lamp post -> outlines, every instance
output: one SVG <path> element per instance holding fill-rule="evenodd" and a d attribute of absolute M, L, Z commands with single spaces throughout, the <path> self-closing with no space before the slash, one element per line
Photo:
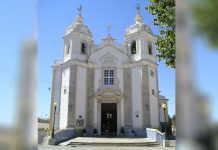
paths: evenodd
<path fill-rule="evenodd" d="M 165 139 L 166 137 L 166 110 L 167 106 L 164 102 L 164 104 L 162 104 L 162 107 L 164 111 L 164 115 L 165 125 Z"/>
<path fill-rule="evenodd" d="M 54 109 L 54 115 L 53 124 L 51 137 L 54 138 L 54 132 L 55 120 L 55 116 L 56 112 L 57 104 L 56 102 L 53 103 Z"/>

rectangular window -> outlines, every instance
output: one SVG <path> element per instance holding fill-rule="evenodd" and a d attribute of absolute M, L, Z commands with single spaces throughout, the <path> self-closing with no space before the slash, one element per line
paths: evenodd
<path fill-rule="evenodd" d="M 152 95 L 155 95 L 155 91 L 156 90 L 152 89 Z"/>
<path fill-rule="evenodd" d="M 66 89 L 64 89 L 64 94 L 66 94 Z"/>
<path fill-rule="evenodd" d="M 104 85 L 114 85 L 114 70 L 104 70 Z"/>

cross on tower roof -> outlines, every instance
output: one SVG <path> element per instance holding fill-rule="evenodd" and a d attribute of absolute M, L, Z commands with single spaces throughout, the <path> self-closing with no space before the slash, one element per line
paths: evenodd
<path fill-rule="evenodd" d="M 137 11 L 137 15 L 140 15 L 140 4 L 138 3 L 136 7 Z"/>
<path fill-rule="evenodd" d="M 108 31 L 108 35 L 111 35 L 111 30 L 112 26 L 109 24 L 107 27 Z"/>
<path fill-rule="evenodd" d="M 81 3 L 79 7 L 80 8 L 77 8 L 79 15 L 80 17 L 81 15 L 82 7 Z"/>

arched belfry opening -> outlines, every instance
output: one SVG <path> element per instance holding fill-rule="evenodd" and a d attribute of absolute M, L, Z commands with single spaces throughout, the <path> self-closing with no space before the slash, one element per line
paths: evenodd
<path fill-rule="evenodd" d="M 134 39 L 131 43 L 131 54 L 136 54 L 136 41 Z"/>
<path fill-rule="evenodd" d="M 152 46 L 152 44 L 149 40 L 148 45 L 148 51 L 150 55 L 153 55 Z"/>
<path fill-rule="evenodd" d="M 70 42 L 67 42 L 66 45 L 66 49 L 65 53 L 67 56 L 70 52 Z"/>
<path fill-rule="evenodd" d="M 81 52 L 82 54 L 86 54 L 86 44 L 83 42 L 82 41 L 81 48 Z"/>

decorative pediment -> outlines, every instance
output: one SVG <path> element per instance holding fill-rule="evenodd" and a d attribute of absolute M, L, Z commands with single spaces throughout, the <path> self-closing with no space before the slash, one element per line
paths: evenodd
<path fill-rule="evenodd" d="M 99 91 L 95 94 L 95 98 L 96 97 L 98 102 L 100 103 L 103 102 L 114 103 L 118 103 L 120 102 L 122 98 L 122 94 L 121 91 L 112 89 L 110 88 L 104 89 L 106 88 L 102 89 L 98 90 Z"/>
<path fill-rule="evenodd" d="M 104 57 L 101 58 L 101 62 L 102 66 L 107 67 L 112 67 L 116 66 L 117 62 L 118 62 L 118 58 L 117 58 L 113 55 L 110 53 L 108 53 L 102 56 Z"/>

